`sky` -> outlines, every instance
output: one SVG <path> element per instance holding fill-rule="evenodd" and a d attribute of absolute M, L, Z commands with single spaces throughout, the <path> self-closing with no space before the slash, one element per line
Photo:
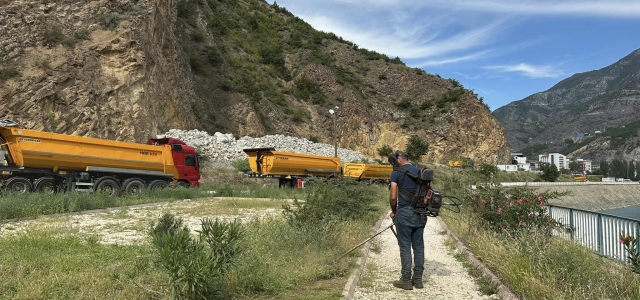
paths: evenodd
<path fill-rule="evenodd" d="M 399 56 L 409 67 L 419 67 L 432 74 L 438 74 L 444 78 L 454 78 L 483 98 L 492 111 L 509 103 L 548 89 L 560 81 L 574 74 L 603 68 L 617 61 L 640 47 L 640 0 L 387 0 L 277 0 L 277 3 L 319 30 L 333 33 L 364 48 L 394 57 Z"/>

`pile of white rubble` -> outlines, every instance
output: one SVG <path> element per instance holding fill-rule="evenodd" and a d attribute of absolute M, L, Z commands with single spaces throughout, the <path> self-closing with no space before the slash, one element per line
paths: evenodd
<path fill-rule="evenodd" d="M 224 134 L 217 132 L 212 136 L 206 132 L 195 129 L 186 131 L 185 130 L 171 129 L 166 133 L 158 137 L 171 137 L 179 139 L 187 144 L 195 147 L 201 156 L 203 155 L 214 161 L 228 161 L 230 162 L 248 157 L 243 151 L 243 149 L 250 148 L 274 148 L 279 151 L 291 152 L 324 156 L 334 156 L 334 146 L 322 143 L 313 143 L 307 139 L 281 135 L 269 135 L 258 138 L 254 138 L 247 136 L 242 137 L 236 140 L 233 134 Z M 338 157 L 347 162 L 354 161 L 359 161 L 367 157 L 359 152 L 346 149 L 338 148 Z"/>

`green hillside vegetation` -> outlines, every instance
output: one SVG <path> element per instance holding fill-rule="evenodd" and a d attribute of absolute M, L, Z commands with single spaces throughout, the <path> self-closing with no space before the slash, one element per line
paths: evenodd
<path fill-rule="evenodd" d="M 368 62 L 375 61 L 410 70 L 398 57 L 393 58 L 363 48 L 334 34 L 315 30 L 308 24 L 275 3 L 271 5 L 262 0 L 188 0 L 178 2 L 178 25 L 177 32 L 187 69 L 191 70 L 197 95 L 203 101 L 196 101 L 192 108 L 204 125 L 217 131 L 233 131 L 236 127 L 225 109 L 238 102 L 239 97 L 246 97 L 261 115 L 261 120 L 269 120 L 264 116 L 276 112 L 294 123 L 307 122 L 313 114 L 313 108 L 320 115 L 323 111 L 320 107 L 339 105 L 346 100 L 341 95 L 327 95 L 325 85 L 337 83 L 343 88 L 341 94 L 352 94 L 368 108 L 372 108 L 375 103 L 393 104 L 400 109 L 409 111 L 410 115 L 425 124 L 436 120 L 423 112 L 428 109 L 438 113 L 447 113 L 453 105 L 466 95 L 478 98 L 477 94 L 464 88 L 454 79 L 449 80 L 455 89 L 425 100 L 399 97 L 392 103 L 377 92 L 376 87 L 362 81 L 364 77 L 375 78 L 382 82 L 389 79 L 386 73 L 374 74 Z M 315 78 L 308 77 L 304 70 L 314 66 L 321 66 L 331 71 L 335 82 L 320 82 Z M 356 59 L 355 65 L 345 65 L 338 62 L 340 53 L 333 50 L 336 44 L 343 45 L 343 49 L 355 52 L 362 59 Z M 271 122 L 263 121 L 262 126 L 269 132 L 275 132 Z M 416 67 L 412 72 L 421 76 L 433 76 Z M 421 126 L 413 122 L 404 124 L 403 128 L 415 129 Z M 220 108 L 214 111 L 211 107 Z"/>

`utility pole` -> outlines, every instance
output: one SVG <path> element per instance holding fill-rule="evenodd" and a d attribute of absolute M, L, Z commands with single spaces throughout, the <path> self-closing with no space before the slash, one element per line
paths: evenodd
<path fill-rule="evenodd" d="M 336 134 L 337 136 L 336 129 L 336 125 L 337 111 L 339 108 L 340 107 L 336 106 L 335 107 L 336 110 L 332 109 L 329 110 L 329 112 L 332 116 L 333 120 L 331 121 L 333 122 L 332 127 L 332 136 L 334 147 L 334 157 L 337 157 L 337 145 Z"/>

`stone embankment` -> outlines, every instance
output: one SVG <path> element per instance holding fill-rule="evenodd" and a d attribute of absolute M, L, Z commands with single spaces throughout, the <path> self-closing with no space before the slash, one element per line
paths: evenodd
<path fill-rule="evenodd" d="M 225 134 L 217 132 L 212 136 L 204 131 L 200 131 L 196 129 L 189 131 L 173 129 L 162 135 L 168 137 L 173 137 L 181 140 L 190 145 L 196 147 L 200 154 L 204 155 L 213 160 L 234 161 L 240 159 L 244 159 L 248 157 L 243 151 L 243 149 L 252 148 L 274 148 L 279 151 L 291 152 L 324 156 L 334 156 L 334 146 L 322 143 L 315 143 L 307 139 L 281 135 L 269 135 L 258 138 L 254 138 L 247 136 L 236 139 L 233 134 Z M 354 161 L 360 161 L 367 158 L 362 153 L 342 148 L 338 148 L 338 156 L 343 161 L 349 162 Z"/>

